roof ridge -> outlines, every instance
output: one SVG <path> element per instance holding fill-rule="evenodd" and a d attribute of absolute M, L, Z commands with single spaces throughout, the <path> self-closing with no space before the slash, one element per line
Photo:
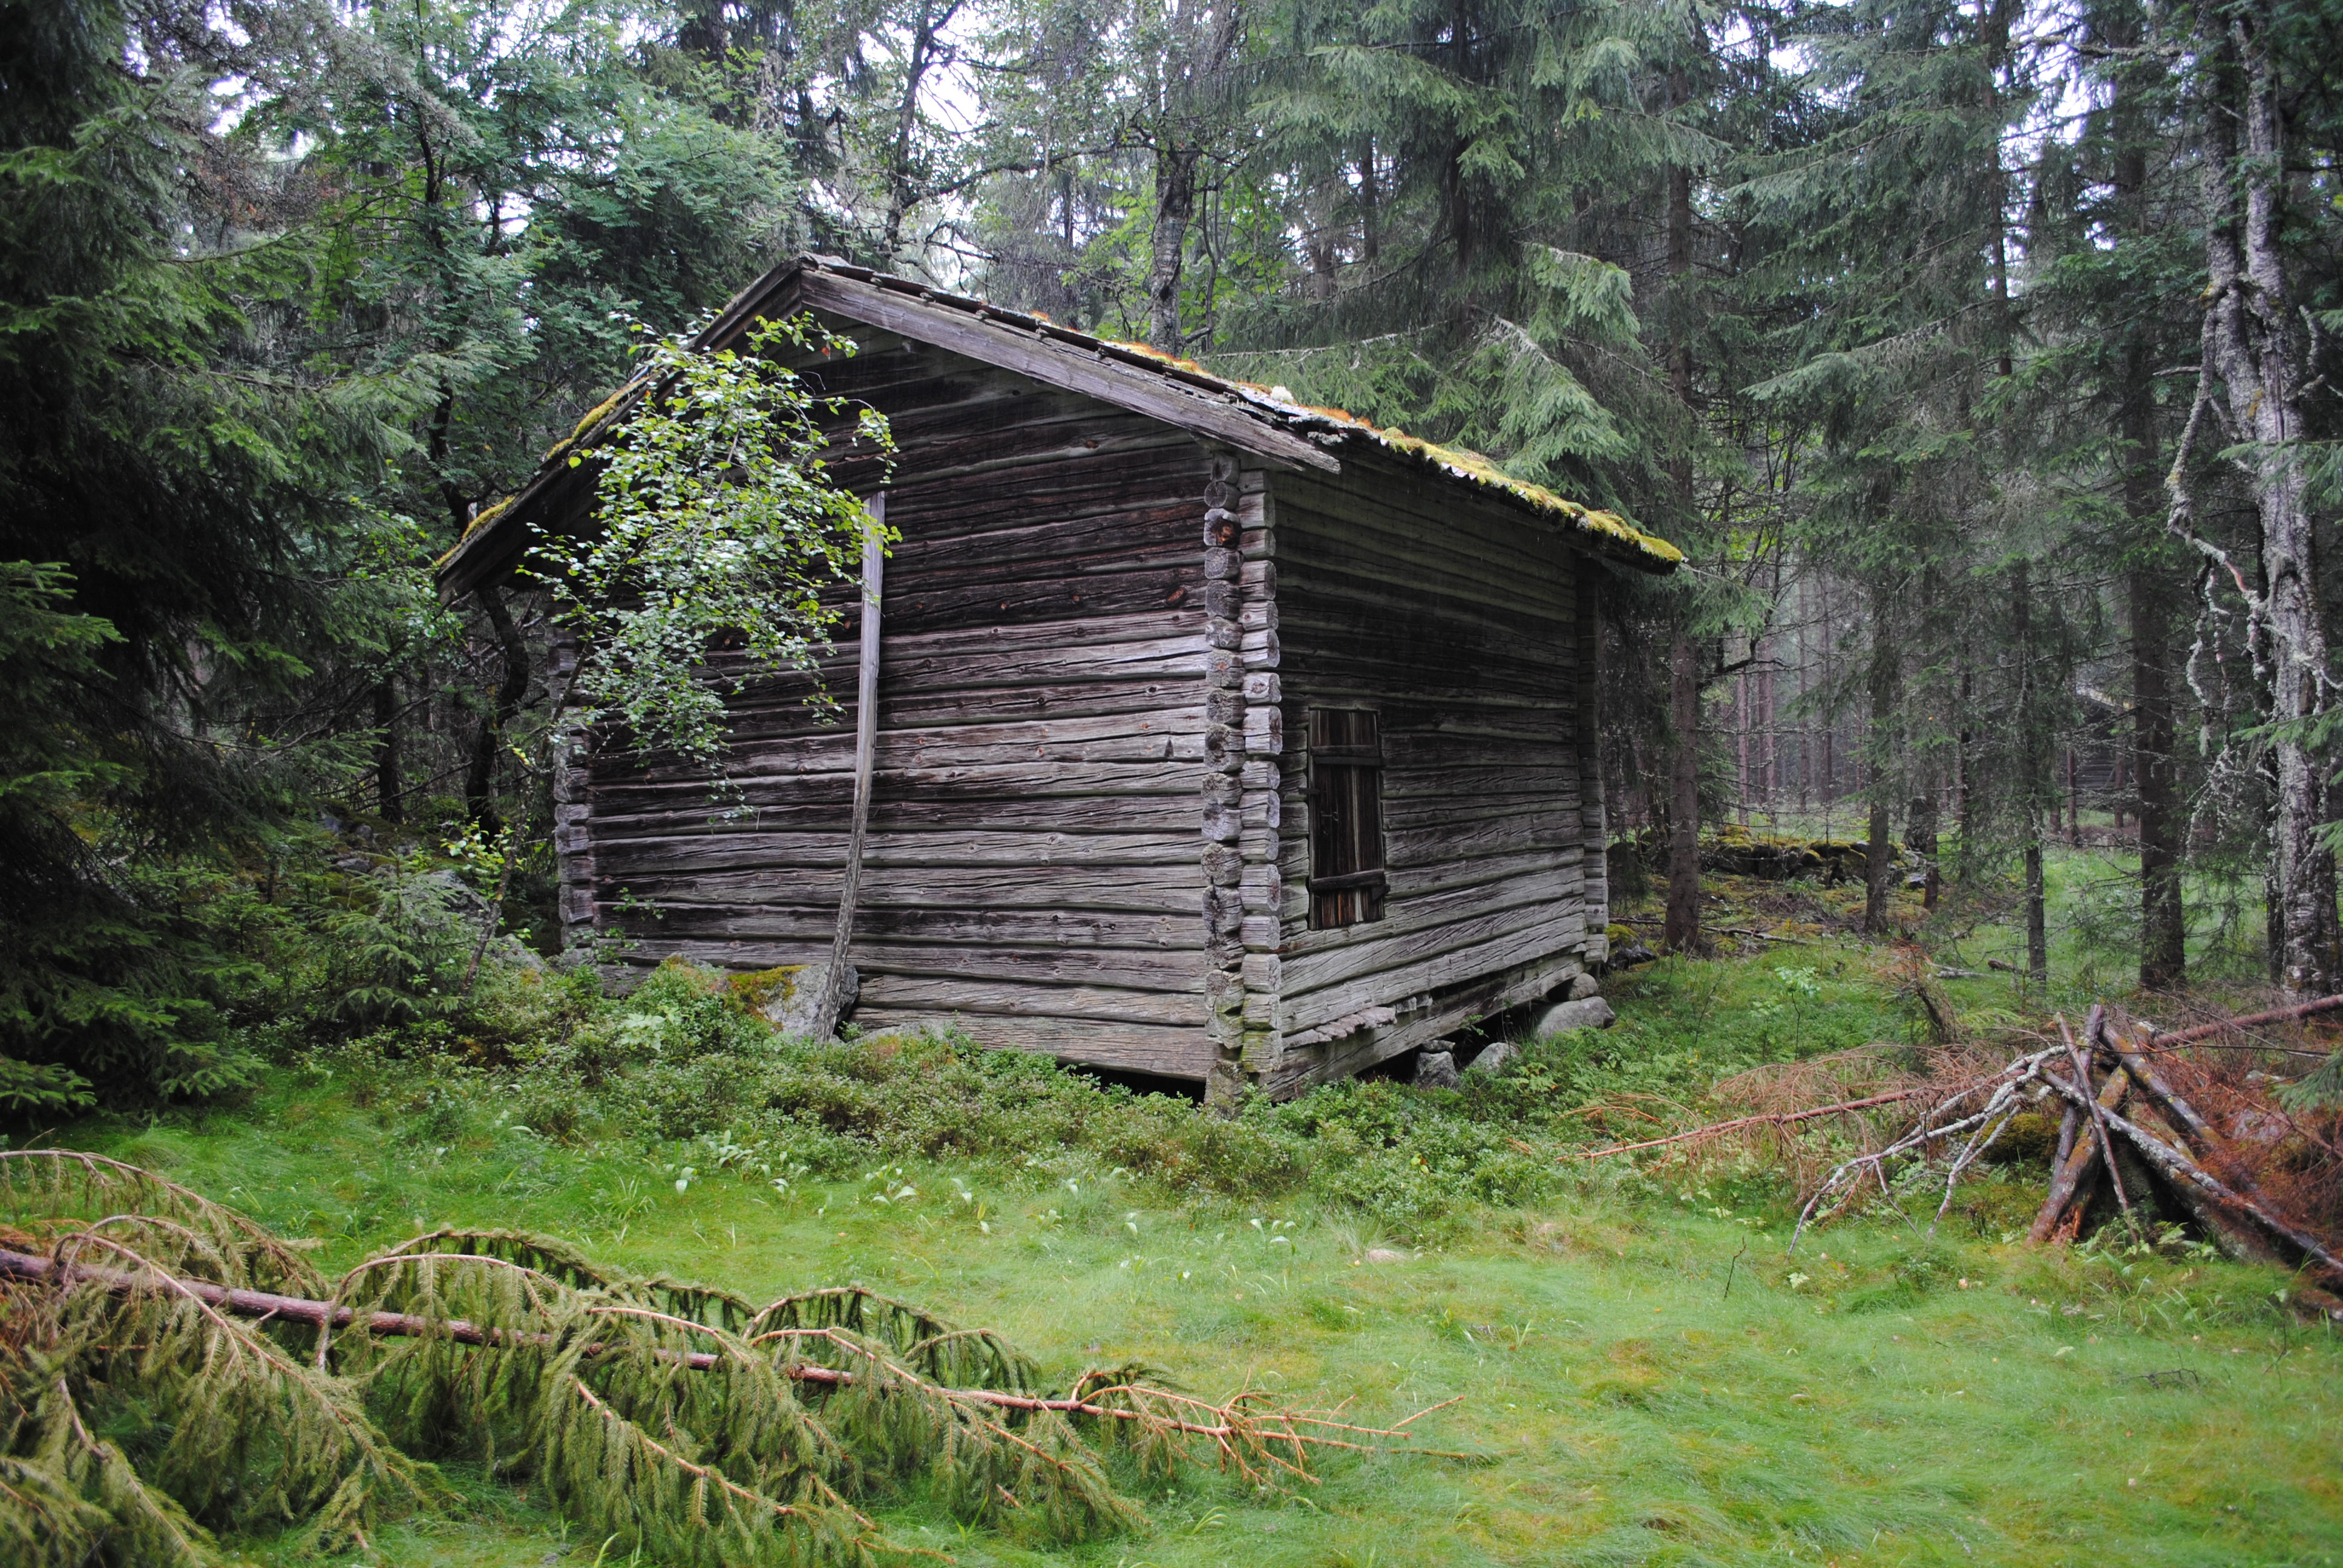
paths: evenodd
<path fill-rule="evenodd" d="M 1394 427 L 1383 427 L 1342 408 L 1302 404 L 1283 389 L 1214 374 L 1196 360 L 1179 357 L 1149 345 L 1112 339 L 1062 326 L 1040 316 L 857 264 L 808 253 L 799 264 L 966 311 L 983 320 L 1026 327 L 1071 346 L 1093 347 L 1128 364 L 1246 404 L 1287 427 L 1306 431 L 1322 425 L 1329 434 L 1362 437 L 1480 487 L 1502 491 L 1539 509 L 1563 516 L 1584 530 L 1605 536 L 1604 542 L 1645 555 L 1665 571 L 1685 559 L 1679 548 L 1640 528 L 1617 512 L 1590 508 L 1534 482 L 1505 473 L 1499 461 L 1472 449 L 1433 442 Z"/>
<path fill-rule="evenodd" d="M 1054 322 L 1048 317 L 836 257 L 805 252 L 773 267 L 738 293 L 693 341 L 703 350 L 729 341 L 775 294 L 803 272 L 826 273 L 890 294 L 910 297 L 927 307 L 950 309 L 1004 331 L 1023 331 L 1068 349 L 1081 349 L 1232 407 L 1271 427 L 1324 449 L 1358 442 L 1560 519 L 1590 548 L 1620 558 L 1645 571 L 1670 572 L 1686 558 L 1678 548 L 1613 511 L 1590 508 L 1545 487 L 1506 473 L 1496 460 L 1469 448 L 1449 447 L 1371 422 L 1341 408 L 1301 404 L 1287 389 L 1215 375 L 1197 360 L 1182 358 L 1148 345 L 1100 337 Z M 512 496 L 478 513 L 457 545 L 434 564 L 444 571 L 483 533 L 540 489 L 555 468 L 625 416 L 648 387 L 648 375 L 639 371 L 587 414 L 568 437 L 548 449 L 536 474 Z"/>

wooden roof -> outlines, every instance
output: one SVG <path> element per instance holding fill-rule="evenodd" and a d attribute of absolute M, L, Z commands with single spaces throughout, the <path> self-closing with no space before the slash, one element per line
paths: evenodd
<path fill-rule="evenodd" d="M 1646 572 L 1668 573 L 1684 559 L 1681 550 L 1608 511 L 1596 510 L 1505 474 L 1489 458 L 1372 425 L 1342 410 L 1301 405 L 1273 389 L 1213 376 L 1200 366 L 1142 346 L 1096 337 L 1040 317 L 834 259 L 804 256 L 778 266 L 738 295 L 695 341 L 704 350 L 735 346 L 753 321 L 810 310 L 877 327 L 1172 424 L 1205 438 L 1293 467 L 1341 472 L 1345 457 L 1382 457 L 1510 503 L 1565 531 L 1577 547 Z M 587 415 L 570 437 L 548 451 L 538 472 L 514 497 L 480 513 L 459 543 L 437 564 L 441 593 L 451 599 L 509 568 L 527 548 L 530 518 L 583 503 L 595 479 L 593 466 L 571 467 L 570 454 L 597 443 L 620 422 L 648 387 L 639 377 Z"/>

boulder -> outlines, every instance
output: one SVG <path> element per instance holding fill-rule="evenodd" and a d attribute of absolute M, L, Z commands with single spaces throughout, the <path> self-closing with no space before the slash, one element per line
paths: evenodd
<path fill-rule="evenodd" d="M 1619 970 L 1640 964 L 1656 961 L 1659 956 L 1653 949 L 1640 943 L 1632 943 L 1624 947 L 1614 949 L 1609 957 L 1609 968 Z"/>
<path fill-rule="evenodd" d="M 1446 1089 L 1457 1087 L 1461 1081 L 1452 1050 L 1426 1049 L 1418 1054 L 1413 1082 L 1418 1089 L 1438 1088 Z"/>
<path fill-rule="evenodd" d="M 1582 1000 L 1597 996 L 1601 993 L 1599 982 L 1593 974 L 1582 973 L 1573 978 L 1569 985 L 1566 1000 L 1574 1001 Z"/>
<path fill-rule="evenodd" d="M 815 1016 L 830 966 L 823 961 L 765 971 L 772 982 L 759 1010 L 785 1036 L 809 1037 L 815 1027 Z M 846 967 L 839 1016 L 841 1021 L 850 1015 L 859 998 L 859 971 L 850 964 Z"/>
<path fill-rule="evenodd" d="M 1607 1002 L 1599 996 L 1565 1001 L 1545 1010 L 1535 1022 L 1534 1032 L 1537 1038 L 1588 1028 L 1609 1028 L 1617 1017 Z"/>
<path fill-rule="evenodd" d="M 1469 1072 L 1494 1073 L 1519 1056 L 1519 1049 L 1513 1041 L 1500 1040 L 1486 1047 L 1464 1070 Z"/>
<path fill-rule="evenodd" d="M 1381 1264 L 1405 1262 L 1409 1261 L 1408 1253 L 1395 1250 L 1385 1248 L 1370 1248 L 1363 1254 L 1365 1262 Z"/>

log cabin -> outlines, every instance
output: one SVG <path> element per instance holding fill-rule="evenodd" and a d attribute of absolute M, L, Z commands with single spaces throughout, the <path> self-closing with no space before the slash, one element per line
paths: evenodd
<path fill-rule="evenodd" d="M 796 367 L 817 392 L 867 402 L 889 417 L 899 447 L 882 498 L 899 540 L 884 566 L 869 825 L 850 938 L 861 1031 L 952 1028 L 983 1044 L 1196 1084 L 1218 1099 L 1248 1085 L 1282 1096 L 1422 1047 L 1475 1018 L 1542 999 L 1605 957 L 1606 910 L 1594 598 L 1605 571 L 1669 572 L 1680 552 L 1620 518 L 1505 476 L 1494 464 L 1131 345 L 839 261 L 799 256 L 741 292 L 699 339 L 708 348 L 736 346 L 754 321 L 809 313 L 860 350 Z M 799 675 L 759 682 L 735 700 L 730 769 L 744 810 L 716 819 L 701 779 L 617 749 L 578 755 L 555 779 L 561 920 L 573 945 L 625 924 L 638 967 L 674 955 L 742 972 L 826 960 L 846 879 L 854 727 L 817 720 Z M 449 598 L 510 574 L 535 534 L 590 525 L 594 464 L 570 462 L 624 420 L 626 393 L 598 409 L 516 497 L 480 517 L 439 568 Z M 851 685 L 859 652 L 842 628 L 824 686 Z"/>

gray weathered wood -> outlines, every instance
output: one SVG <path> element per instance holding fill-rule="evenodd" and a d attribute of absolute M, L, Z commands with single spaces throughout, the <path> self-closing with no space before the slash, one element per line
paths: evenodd
<path fill-rule="evenodd" d="M 866 504 L 870 520 L 863 550 L 853 797 L 842 887 L 830 960 L 814 1017 L 813 1038 L 825 1040 L 834 1037 L 842 1000 L 870 817 L 877 743 L 878 690 L 882 645 L 882 608 L 885 558 L 886 494 L 881 490 Z"/>
<path fill-rule="evenodd" d="M 903 296 L 826 271 L 806 274 L 800 284 L 805 303 L 1019 371 L 1039 381 L 1206 434 L 1240 448 L 1310 467 L 1336 471 L 1340 463 L 1321 448 L 1224 403 L 1175 388 L 1159 375 L 1092 357 L 1037 335 L 1031 338 L 980 323 L 948 308 L 925 307 Z"/>

